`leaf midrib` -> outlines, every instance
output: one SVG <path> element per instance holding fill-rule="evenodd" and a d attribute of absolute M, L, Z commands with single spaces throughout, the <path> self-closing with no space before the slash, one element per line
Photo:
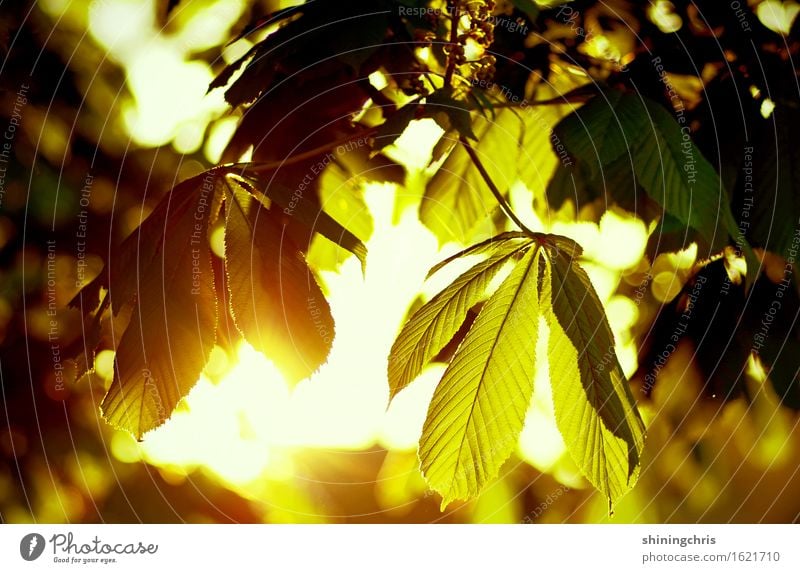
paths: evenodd
<path fill-rule="evenodd" d="M 589 406 L 596 411 L 598 421 L 596 433 L 599 429 L 601 439 L 597 440 L 599 445 L 598 449 L 602 451 L 603 458 L 607 458 L 605 450 L 605 443 L 602 437 L 602 427 L 605 426 L 605 422 L 600 414 L 600 408 L 604 407 L 605 402 L 596 408 L 595 405 L 598 400 L 598 393 L 595 387 L 598 383 L 593 373 L 596 366 L 589 351 L 590 346 L 586 344 L 586 339 L 582 330 L 573 318 L 572 323 L 576 325 L 573 330 L 577 332 L 580 337 L 581 347 L 585 350 L 580 350 L 576 346 L 578 362 L 578 374 L 580 378 L 581 385 L 587 393 L 591 392 Z M 590 383 L 588 389 L 583 383 L 580 362 L 583 358 L 591 365 L 590 372 Z M 600 464 L 602 465 L 606 488 L 610 495 L 611 490 L 609 473 L 607 468 L 607 464 Z M 571 309 L 573 316 L 577 316 L 572 300 L 568 293 L 568 289 L 564 289 L 565 297 Z M 573 270 L 571 261 L 569 264 L 569 271 Z M 576 274 L 577 279 L 584 286 L 580 277 Z M 566 274 L 561 282 L 566 283 Z M 601 324 L 598 325 L 594 332 L 601 328 Z M 565 335 L 569 340 L 570 338 L 565 329 Z M 623 413 L 623 417 L 627 420 L 627 416 Z M 590 296 L 588 289 L 586 296 Z"/>
<path fill-rule="evenodd" d="M 429 331 L 434 322 L 438 321 L 445 310 L 447 310 L 451 302 L 457 298 L 456 307 L 463 305 L 462 299 L 466 298 L 466 290 L 478 281 L 484 279 L 486 274 L 508 263 L 508 260 L 517 254 L 524 248 L 528 246 L 528 243 L 523 243 L 485 267 L 482 271 L 477 274 L 464 284 L 462 288 L 451 297 L 449 301 L 436 311 L 431 319 L 425 327 L 420 328 L 421 332 L 417 342 L 417 345 L 430 336 Z M 412 365 L 411 360 L 407 360 L 402 370 L 402 379 L 406 386 L 412 381 L 410 373 Z M 475 266 L 490 262 L 490 258 Z M 435 351 L 441 351 L 441 347 Z M 414 354 L 414 350 L 412 350 L 412 357 Z"/>
<path fill-rule="evenodd" d="M 492 343 L 492 346 L 487 359 L 483 367 L 475 393 L 476 397 L 472 402 L 458 449 L 457 450 L 456 462 L 448 491 L 452 492 L 461 462 L 461 456 L 467 435 L 467 428 L 470 426 L 476 406 L 479 400 L 477 399 L 485 380 L 487 372 L 497 345 L 503 333 L 504 328 L 510 314 L 510 309 L 513 307 L 519 293 L 525 283 L 531 268 L 534 264 L 537 258 L 535 250 L 530 256 L 528 267 L 520 280 L 519 284 L 515 290 L 514 295 L 511 302 L 508 306 Z"/>

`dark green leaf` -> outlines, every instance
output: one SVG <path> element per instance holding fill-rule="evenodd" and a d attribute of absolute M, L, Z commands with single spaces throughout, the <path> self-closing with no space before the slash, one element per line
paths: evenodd
<path fill-rule="evenodd" d="M 512 0 L 513 5 L 518 9 L 527 15 L 531 20 L 531 21 L 535 21 L 539 13 L 539 8 L 537 4 L 532 0 Z"/>
<path fill-rule="evenodd" d="M 565 118 L 555 127 L 554 132 L 557 138 L 553 140 L 554 146 L 560 141 L 567 149 L 572 157 L 578 160 L 591 177 L 597 177 L 605 166 L 625 155 L 630 155 L 638 143 L 646 134 L 641 125 L 635 125 L 636 129 L 626 129 L 628 126 L 622 124 L 619 109 L 624 105 L 634 105 L 644 114 L 641 104 L 635 101 L 636 96 L 627 96 L 621 91 L 612 90 L 602 93 L 591 100 L 585 105 Z M 642 115 L 639 122 L 646 121 L 646 115 Z"/>
<path fill-rule="evenodd" d="M 728 235 L 736 237 L 738 230 L 730 210 L 728 197 L 716 172 L 689 138 L 687 126 L 681 127 L 663 107 L 637 94 L 608 91 L 596 97 L 575 113 L 564 119 L 555 130 L 572 156 L 584 165 L 595 177 L 605 168 L 622 157 L 629 156 L 638 182 L 647 193 L 669 213 L 686 225 L 699 231 L 715 251 L 728 244 Z"/>

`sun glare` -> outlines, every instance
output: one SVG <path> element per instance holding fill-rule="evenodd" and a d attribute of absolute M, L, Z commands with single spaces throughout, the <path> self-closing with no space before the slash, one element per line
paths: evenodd
<path fill-rule="evenodd" d="M 180 480 L 197 470 L 206 471 L 246 495 L 255 496 L 263 479 L 284 479 L 294 475 L 293 458 L 303 450 L 324 448 L 357 450 L 378 445 L 390 451 L 414 453 L 422 428 L 428 404 L 445 367 L 440 364 L 430 366 L 389 405 L 386 356 L 411 304 L 420 293 L 428 299 L 475 261 L 467 259 L 450 265 L 425 282 L 429 267 L 462 247 L 453 243 L 442 246 L 417 218 L 416 209 L 422 192 L 419 175 L 427 168 L 435 145 L 444 132 L 432 119 L 415 120 L 385 153 L 414 172 L 405 187 L 369 184 L 364 186 L 365 201 L 375 228 L 367 244 L 370 255 L 365 274 L 354 257 L 347 258 L 336 270 L 320 272 L 336 322 L 336 334 L 328 362 L 313 376 L 291 389 L 274 364 L 243 341 L 231 357 L 217 347 L 201 379 L 172 416 L 171 422 L 150 433 L 140 445 L 121 432 L 114 433 L 111 449 L 120 461 L 143 460 L 161 469 L 165 476 Z M 172 35 L 157 29 L 150 4 L 119 1 L 102 2 L 88 11 L 89 32 L 125 70 L 131 95 L 122 97 L 124 127 L 136 144 L 147 146 L 172 144 L 179 153 L 193 153 L 202 147 L 207 160 L 217 162 L 238 121 L 238 114 L 223 115 L 224 105 L 220 90 L 204 95 L 213 73 L 207 63 L 192 59 L 192 54 L 218 42 L 241 14 L 241 3 L 214 4 L 217 16 L 195 21 L 192 10 L 177 14 L 181 31 Z M 640 265 L 649 234 L 642 221 L 624 212 L 607 211 L 599 222 L 542 221 L 530 205 L 519 202 L 530 193 L 519 180 L 512 187 L 512 202 L 532 229 L 567 235 L 586 247 L 586 269 L 607 309 L 617 340 L 620 359 L 628 374 L 636 368 L 636 349 L 629 330 L 636 321 L 637 309 L 629 299 L 612 296 L 624 273 Z M 519 457 L 574 488 L 584 485 L 555 425 L 546 364 L 537 373 L 536 389 L 519 447 Z M 97 373 L 110 380 L 113 354 L 98 355 Z M 213 229 L 210 238 L 215 254 L 222 255 L 223 228 Z M 593 46 L 606 57 L 607 45 Z M 237 44 L 224 51 L 228 59 Z"/>
<path fill-rule="evenodd" d="M 177 479 L 199 469 L 210 473 L 245 495 L 256 496 L 264 479 L 293 476 L 293 458 L 306 450 L 322 448 L 356 450 L 378 445 L 390 451 L 414 452 L 420 436 L 428 404 L 445 367 L 441 363 L 430 366 L 388 406 L 387 356 L 408 308 L 420 292 L 428 299 L 474 263 L 474 258 L 453 263 L 425 282 L 429 267 L 462 247 L 452 243 L 439 248 L 437 239 L 417 218 L 416 209 L 421 191 L 412 184 L 405 186 L 366 184 L 363 195 L 375 228 L 367 244 L 370 253 L 365 274 L 354 256 L 343 261 L 336 270 L 320 272 L 336 322 L 336 333 L 329 359 L 319 371 L 292 390 L 273 363 L 243 341 L 229 358 L 217 348 L 203 377 L 174 414 L 170 422 L 150 433 L 140 445 L 120 433 L 113 438 L 115 456 L 124 461 L 145 460 Z M 643 222 L 627 214 L 610 211 L 598 222 L 554 222 L 549 228 L 529 209 L 529 222 L 534 228 L 564 234 L 588 246 L 586 268 L 607 309 L 618 338 L 618 351 L 627 373 L 635 369 L 635 346 L 628 331 L 636 320 L 636 307 L 626 298 L 612 296 L 624 272 L 640 264 L 648 236 Z M 519 457 L 571 487 L 585 487 L 555 425 L 546 364 L 537 371 L 536 389 L 519 447 Z M 429 161 L 432 149 L 442 131 L 433 121 L 415 121 L 387 152 L 413 169 L 423 170 Z M 221 231 L 212 233 L 212 243 L 222 243 Z"/>
<path fill-rule="evenodd" d="M 203 467 L 235 487 L 243 487 L 271 474 L 274 450 L 284 452 L 306 448 L 362 449 L 378 443 L 389 449 L 413 449 L 420 434 L 428 401 L 443 370 L 441 366 L 430 367 L 388 410 L 387 355 L 407 309 L 423 282 L 428 269 L 438 260 L 437 241 L 409 209 L 393 222 L 396 191 L 381 185 L 366 188 L 365 197 L 376 227 L 368 246 L 370 257 L 365 276 L 354 256 L 346 260 L 336 272 L 322 272 L 336 324 L 336 337 L 327 363 L 313 376 L 291 390 L 274 364 L 245 342 L 239 344 L 232 366 L 217 382 L 204 375 L 167 424 L 149 434 L 142 444 L 134 444 L 134 457 L 162 467 L 177 468 L 184 472 Z M 131 458 L 130 443 L 119 445 L 118 458 Z"/>
<path fill-rule="evenodd" d="M 193 153 L 202 146 L 206 127 L 227 110 L 221 90 L 216 90 L 206 95 L 207 88 L 214 76 L 208 63 L 192 57 L 195 53 L 223 42 L 244 8 L 243 3 L 234 1 L 213 3 L 204 7 L 215 15 L 210 19 L 193 5 L 176 11 L 174 27 L 179 32 L 158 29 L 154 17 L 155 9 L 151 2 L 108 1 L 91 3 L 88 9 L 88 29 L 93 38 L 108 51 L 108 57 L 124 67 L 129 93 L 120 92 L 124 127 L 136 144 L 147 147 L 153 147 L 172 143 L 179 153 Z M 220 144 L 213 144 L 207 155 L 215 156 Z"/>

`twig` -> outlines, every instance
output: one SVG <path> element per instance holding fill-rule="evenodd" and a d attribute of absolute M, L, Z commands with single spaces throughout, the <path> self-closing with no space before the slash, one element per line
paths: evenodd
<path fill-rule="evenodd" d="M 291 156 L 286 159 L 278 161 L 259 163 L 248 162 L 223 164 L 212 169 L 217 170 L 231 171 L 236 170 L 246 170 L 258 173 L 271 171 L 310 159 L 328 151 L 340 145 L 372 135 L 377 129 L 377 127 L 370 127 L 354 134 L 351 134 L 334 141 L 328 142 L 313 149 Z"/>
<path fill-rule="evenodd" d="M 533 238 L 536 234 L 523 223 L 514 213 L 510 206 L 494 183 L 474 149 L 463 135 L 459 140 L 492 193 L 507 216 L 524 232 Z"/>
<path fill-rule="evenodd" d="M 447 0 L 451 8 L 450 16 L 451 20 L 451 26 L 449 44 L 450 42 L 450 51 L 448 55 L 448 61 L 444 81 L 444 87 L 451 87 L 453 77 L 456 63 L 456 58 L 453 50 L 457 44 L 458 38 L 458 26 L 460 17 L 460 13 L 458 4 L 458 0 Z"/>
<path fill-rule="evenodd" d="M 575 104 L 588 102 L 587 101 L 592 98 L 590 96 L 572 99 L 566 99 L 562 96 L 545 100 L 522 100 L 519 102 L 508 102 L 504 101 L 493 103 L 494 107 L 501 108 L 524 109 L 528 107 L 541 106 L 550 106 Z"/>

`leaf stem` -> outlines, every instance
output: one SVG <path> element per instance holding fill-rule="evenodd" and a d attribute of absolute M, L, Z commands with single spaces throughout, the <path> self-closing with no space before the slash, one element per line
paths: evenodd
<path fill-rule="evenodd" d="M 470 158 L 504 212 L 521 230 L 531 237 L 535 237 L 536 233 L 530 229 L 517 217 L 504 197 L 497 187 L 475 151 L 465 137 L 461 136 L 459 140 L 461 144 L 465 149 Z"/>

